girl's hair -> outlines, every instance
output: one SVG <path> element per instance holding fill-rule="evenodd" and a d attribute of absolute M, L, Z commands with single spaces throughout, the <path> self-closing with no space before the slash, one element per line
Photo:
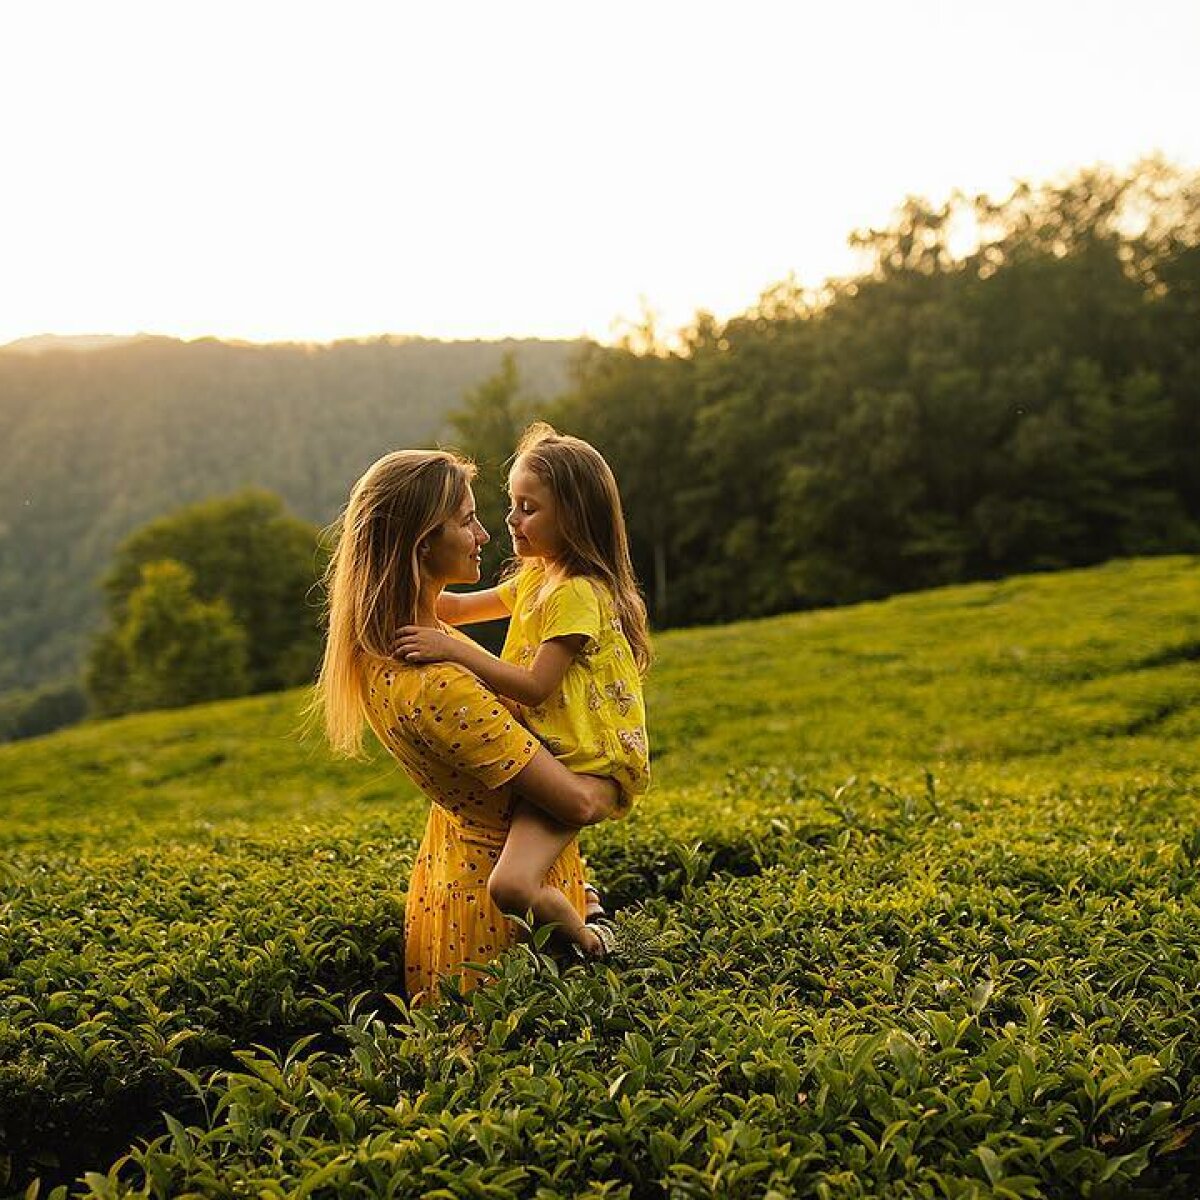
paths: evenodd
<path fill-rule="evenodd" d="M 376 461 L 355 484 L 339 522 L 330 528 L 338 537 L 324 577 L 328 628 L 324 654 L 309 714 L 322 717 L 329 742 L 335 750 L 351 756 L 362 753 L 364 663 L 366 656 L 390 657 L 397 628 L 415 621 L 420 587 L 419 548 L 426 538 L 460 509 L 476 469 L 472 463 L 449 451 L 396 450 Z"/>
<path fill-rule="evenodd" d="M 534 423 L 522 434 L 513 461 L 526 467 L 545 484 L 555 499 L 561 536 L 567 548 L 561 564 L 567 573 L 601 580 L 611 590 L 618 616 L 640 672 L 647 672 L 652 658 L 645 605 L 632 568 L 621 501 L 615 478 L 605 459 L 587 442 L 569 435 L 561 435 L 545 422 Z"/>

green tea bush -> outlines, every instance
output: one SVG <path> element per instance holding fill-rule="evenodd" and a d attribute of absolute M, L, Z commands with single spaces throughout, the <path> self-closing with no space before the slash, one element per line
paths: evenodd
<path fill-rule="evenodd" d="M 272 696 L 80 727 L 0 750 L 0 1164 L 9 1188 L 82 1195 L 709 1196 L 1194 1196 L 1200 1188 L 1200 917 L 1196 878 L 1200 855 L 1200 572 L 1196 559 L 1163 559 L 951 589 L 871 605 L 664 636 L 649 687 L 656 785 L 628 820 L 586 831 L 581 844 L 622 930 L 623 958 L 601 969 L 564 968 L 538 939 L 489 963 L 487 986 L 413 1012 L 400 993 L 404 888 L 426 805 L 385 758 L 340 764 L 297 734 L 300 694 Z"/>
<path fill-rule="evenodd" d="M 1183 939 L 1200 917 L 1200 897 L 1164 843 L 1150 850 L 1124 835 L 1096 840 L 1088 830 L 1121 814 L 1130 797 L 1116 794 L 1082 805 L 1074 821 L 1044 824 L 1042 843 L 1015 873 L 996 841 L 1016 815 L 1054 818 L 1062 799 L 983 807 L 964 797 L 942 798 L 939 816 L 906 817 L 875 800 L 860 803 L 861 823 L 820 844 L 806 844 L 754 877 L 714 877 L 621 914 L 628 958 L 619 967 L 562 970 L 535 947 L 523 947 L 493 965 L 490 985 L 464 997 L 454 991 L 432 1012 L 347 1010 L 341 1052 L 254 1053 L 198 1091 L 208 1118 L 189 1127 L 177 1124 L 90 1184 L 90 1194 L 343 1195 L 1012 1196 L 1189 1195 L 1195 1163 L 1179 1157 L 1200 1114 L 1200 962 Z M 1179 810 L 1166 795 L 1143 805 L 1141 823 L 1170 822 Z"/>
<path fill-rule="evenodd" d="M 301 1032 L 330 1029 L 338 1018 L 337 1002 L 364 989 L 395 990 L 402 975 L 404 881 L 415 849 L 411 837 L 380 837 L 363 828 L 354 838 L 282 834 L 267 843 L 213 837 L 208 845 L 96 854 L 81 862 L 38 862 L 25 854 L 10 861 L 11 879 L 0 918 L 0 1131 L 12 1176 L 31 1165 L 56 1170 L 92 1162 L 144 1130 L 160 1109 L 181 1104 L 188 1097 L 177 1067 L 202 1069 L 230 1063 L 232 1048 L 253 1042 L 286 1042 Z"/>

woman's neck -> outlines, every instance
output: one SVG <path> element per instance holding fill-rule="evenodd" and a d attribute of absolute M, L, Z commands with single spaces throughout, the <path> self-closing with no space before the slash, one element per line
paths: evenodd
<path fill-rule="evenodd" d="M 423 584 L 418 595 L 416 608 L 415 623 L 424 626 L 437 627 L 440 623 L 437 616 L 437 600 L 443 589 L 442 585 L 427 585 Z"/>

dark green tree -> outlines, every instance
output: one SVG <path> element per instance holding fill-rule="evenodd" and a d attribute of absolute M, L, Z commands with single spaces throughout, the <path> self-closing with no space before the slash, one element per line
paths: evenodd
<path fill-rule="evenodd" d="M 248 691 L 259 692 L 295 686 L 311 679 L 320 655 L 321 639 L 316 585 L 324 563 L 317 527 L 287 514 L 279 497 L 261 490 L 250 490 L 183 508 L 134 532 L 118 549 L 115 562 L 104 583 L 112 628 L 119 631 L 128 625 L 132 595 L 142 584 L 144 566 L 167 558 L 184 565 L 191 574 L 195 598 L 206 605 L 222 599 L 234 623 L 245 632 Z M 110 655 L 111 640 L 103 636 L 94 648 L 93 661 Z M 112 674 L 101 662 L 100 675 Z"/>
<path fill-rule="evenodd" d="M 92 657 L 88 681 L 96 707 L 102 715 L 174 707 L 243 694 L 248 690 L 247 635 L 235 622 L 228 603 L 220 597 L 208 603 L 197 598 L 193 589 L 194 577 L 187 567 L 171 559 L 143 564 L 138 584 L 129 595 L 122 624 L 104 636 L 103 650 Z"/>
<path fill-rule="evenodd" d="M 605 457 L 614 472 L 621 493 L 635 570 L 647 593 L 651 618 L 660 626 L 672 623 L 673 582 L 678 564 L 678 533 L 681 508 L 691 468 L 686 454 L 694 415 L 691 359 L 663 348 L 649 323 L 614 347 L 591 346 L 576 360 L 574 387 L 550 410 L 553 423 L 564 432 L 589 440 Z"/>

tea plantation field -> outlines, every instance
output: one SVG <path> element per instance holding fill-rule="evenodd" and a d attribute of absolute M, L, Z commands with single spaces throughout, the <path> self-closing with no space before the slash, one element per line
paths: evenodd
<path fill-rule="evenodd" d="M 656 786 L 629 821 L 588 831 L 583 849 L 618 912 L 627 954 L 611 967 L 561 967 L 541 943 L 504 955 L 487 987 L 411 1012 L 400 992 L 404 892 L 426 805 L 384 756 L 346 765 L 298 733 L 301 692 L 88 725 L 0 750 L 0 1194 L 113 1196 L 744 1197 L 1196 1197 L 1200 1181 L 1200 558 L 1162 558 L 948 589 L 867 605 L 662 636 L 649 690 Z"/>

